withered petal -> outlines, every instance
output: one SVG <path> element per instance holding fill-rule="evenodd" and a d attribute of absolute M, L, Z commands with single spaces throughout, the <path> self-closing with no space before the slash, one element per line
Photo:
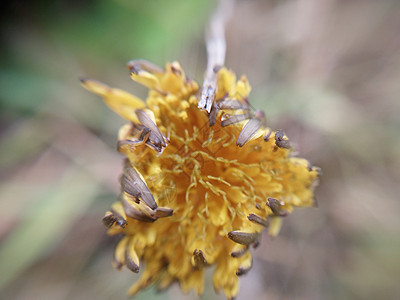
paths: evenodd
<path fill-rule="evenodd" d="M 259 216 L 255 214 L 251 213 L 248 217 L 249 220 L 253 222 L 263 226 L 266 227 L 269 225 L 268 221 Z"/>
<path fill-rule="evenodd" d="M 211 127 L 215 125 L 216 119 L 219 109 L 216 105 L 213 105 L 210 112 L 209 117 L 209 126 Z"/>
<path fill-rule="evenodd" d="M 262 121 L 260 119 L 254 118 L 248 121 L 245 125 L 241 131 L 237 140 L 236 144 L 241 147 L 245 144 L 251 139 L 261 126 L 262 125 Z"/>
<path fill-rule="evenodd" d="M 138 108 L 135 112 L 139 120 L 143 125 L 151 130 L 159 140 L 164 148 L 165 146 L 166 148 L 166 144 L 164 138 L 164 137 L 161 132 L 157 126 L 153 121 L 143 110 L 139 109 Z"/>
<path fill-rule="evenodd" d="M 207 265 L 208 265 L 208 263 L 205 258 L 202 250 L 196 250 L 198 249 L 194 250 L 193 254 L 195 266 L 198 268 L 201 268 Z"/>
<path fill-rule="evenodd" d="M 236 275 L 239 276 L 243 275 L 249 272 L 251 269 L 253 265 L 253 263 L 252 258 L 249 266 L 245 266 L 245 267 L 243 266 L 239 267 L 237 271 L 236 270 Z"/>
<path fill-rule="evenodd" d="M 160 218 L 163 217 L 167 217 L 172 215 L 173 213 L 173 209 L 166 207 L 157 207 L 155 210 L 155 215 Z"/>
<path fill-rule="evenodd" d="M 125 219 L 120 216 L 120 215 L 113 212 L 114 211 L 110 211 L 103 217 L 102 221 L 104 225 L 108 228 L 111 228 L 115 223 L 122 228 L 126 228 L 125 227 L 127 223 Z"/>
<path fill-rule="evenodd" d="M 244 121 L 250 118 L 250 113 L 242 113 L 244 114 L 233 115 L 228 118 L 221 121 L 221 126 L 224 127 Z"/>
<path fill-rule="evenodd" d="M 128 269 L 135 273 L 138 273 L 140 268 L 139 265 L 139 260 L 135 250 L 134 251 L 133 245 L 130 245 L 128 249 L 125 252 L 125 264 Z"/>
<path fill-rule="evenodd" d="M 148 188 L 146 184 L 141 178 L 137 171 L 133 168 L 131 167 L 129 163 L 128 162 L 125 166 L 126 176 L 132 183 L 136 188 L 136 190 L 140 192 L 140 195 L 143 201 L 153 210 L 157 208 L 157 205 L 153 196 Z"/>
<path fill-rule="evenodd" d="M 232 231 L 228 233 L 228 237 L 233 241 L 240 244 L 245 245 L 249 245 L 253 243 L 258 239 L 259 235 L 260 234 L 256 232 L 252 233 L 248 233 L 239 231 Z"/>
<path fill-rule="evenodd" d="M 230 253 L 231 256 L 236 258 L 239 257 L 243 256 L 248 250 L 248 249 L 247 245 L 246 247 L 240 250 L 236 251 Z"/>
<path fill-rule="evenodd" d="M 219 101 L 218 100 L 217 105 L 219 109 L 240 110 L 247 110 L 248 108 L 248 106 L 244 103 L 238 100 L 234 99 L 225 99 L 223 100 Z"/>
<path fill-rule="evenodd" d="M 121 203 L 123 204 L 124 210 L 127 216 L 128 217 L 144 222 L 151 223 L 158 219 L 156 218 L 158 217 L 152 217 L 147 215 L 142 212 L 141 212 L 136 209 L 122 197 L 121 198 Z"/>
<path fill-rule="evenodd" d="M 271 130 L 267 130 L 269 131 L 265 133 L 267 134 L 264 135 L 264 141 L 267 142 L 268 142 L 270 136 L 272 132 Z"/>
<path fill-rule="evenodd" d="M 275 142 L 276 146 L 280 147 L 281 148 L 289 149 L 291 148 L 289 140 L 285 139 L 284 138 L 285 133 L 281 130 L 277 130 L 275 134 Z"/>
<path fill-rule="evenodd" d="M 282 211 L 281 209 L 281 205 L 279 201 L 277 199 L 273 198 L 270 197 L 266 203 L 267 206 L 271 209 L 274 214 L 274 215 L 283 217 L 287 215 L 288 214 L 286 211 Z"/>
<path fill-rule="evenodd" d="M 130 72 L 137 74 L 141 71 L 139 70 L 144 70 L 151 73 L 164 73 L 164 70 L 160 67 L 146 60 L 140 59 L 142 60 L 132 60 L 127 63 L 127 66 Z"/>

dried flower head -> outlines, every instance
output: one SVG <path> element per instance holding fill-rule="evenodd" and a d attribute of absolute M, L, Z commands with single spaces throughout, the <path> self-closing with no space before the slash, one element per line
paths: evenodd
<path fill-rule="evenodd" d="M 166 288 L 177 280 L 184 292 L 194 289 L 199 295 L 203 292 L 205 267 L 215 265 L 213 281 L 216 290 L 222 289 L 228 298 L 233 298 L 238 292 L 238 276 L 247 273 L 252 265 L 252 257 L 249 248 L 258 244 L 261 232 L 268 226 L 270 235 L 276 235 L 280 228 L 282 218 L 296 207 L 313 206 L 313 190 L 318 178 L 318 169 L 310 166 L 307 160 L 290 156 L 291 148 L 288 139 L 282 131 L 274 132 L 265 127 L 264 115 L 261 111 L 251 112 L 248 100 L 250 88 L 247 78 L 241 77 L 238 81 L 233 73 L 225 68 L 216 69 L 217 86 L 215 100 L 209 113 L 198 108 L 199 97 L 197 83 L 188 78 L 177 62 L 167 64 L 165 70 L 144 61 L 134 61 L 128 64 L 133 80 L 149 88 L 148 98 L 145 102 L 124 91 L 109 87 L 97 81 L 83 79 L 82 83 L 85 88 L 104 97 L 108 106 L 129 122 L 120 129 L 117 150 L 126 156 L 119 199 L 106 214 L 103 221 L 111 235 L 120 233 L 124 235 L 115 248 L 114 265 L 119 269 L 125 266 L 133 272 L 138 272 L 142 263 L 145 267 L 140 279 L 130 288 L 129 294 L 133 295 L 154 282 L 160 290 Z"/>

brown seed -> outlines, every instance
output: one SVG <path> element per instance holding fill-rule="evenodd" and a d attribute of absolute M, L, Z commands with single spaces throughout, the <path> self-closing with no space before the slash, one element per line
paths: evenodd
<path fill-rule="evenodd" d="M 205 258 L 202 250 L 197 250 L 196 248 L 193 253 L 195 266 L 199 268 L 201 268 L 207 265 L 209 265 L 208 264 Z"/>
<path fill-rule="evenodd" d="M 231 256 L 236 258 L 239 257 L 243 256 L 248 250 L 248 247 L 246 247 L 238 251 L 232 252 L 230 254 Z"/>
<path fill-rule="evenodd" d="M 250 118 L 250 113 L 243 113 L 245 114 L 241 114 L 230 116 L 229 118 L 225 119 L 221 122 L 221 126 L 224 127 L 246 120 Z"/>
<path fill-rule="evenodd" d="M 213 105 L 210 112 L 209 117 L 209 125 L 210 127 L 214 126 L 216 119 L 219 109 L 216 105 Z"/>
<path fill-rule="evenodd" d="M 136 198 L 135 191 L 139 192 L 139 197 L 153 210 L 157 208 L 157 205 L 154 198 L 151 193 L 146 184 L 141 178 L 138 172 L 133 168 L 131 166 L 128 162 L 125 166 L 125 173 L 124 175 L 129 183 L 124 185 L 123 188 L 129 186 L 134 197 Z"/>
<path fill-rule="evenodd" d="M 111 209 L 111 212 L 117 220 L 116 221 L 117 225 L 121 227 L 121 228 L 125 228 L 125 227 L 127 224 L 127 222 L 124 217 L 123 217 L 117 212 L 113 209 Z"/>
<path fill-rule="evenodd" d="M 248 219 L 253 222 L 263 226 L 266 227 L 269 225 L 268 221 L 259 216 L 252 213 L 248 216 Z"/>
<path fill-rule="evenodd" d="M 290 140 L 284 139 L 284 137 L 285 133 L 281 130 L 277 130 L 275 134 L 275 144 L 280 148 L 290 149 L 291 147 L 289 141 Z"/>
<path fill-rule="evenodd" d="M 115 223 L 120 227 L 124 229 L 127 223 L 125 219 L 120 216 L 116 215 L 112 212 L 111 211 L 107 213 L 107 214 L 102 220 L 103 224 L 108 228 L 111 228 Z"/>
<path fill-rule="evenodd" d="M 135 198 L 137 203 L 139 203 L 139 197 L 142 191 L 138 190 L 138 186 L 125 175 L 122 175 L 120 182 L 122 190 L 123 191 Z"/>
<path fill-rule="evenodd" d="M 264 141 L 268 142 L 270 136 L 272 132 L 270 129 L 267 133 L 266 131 L 266 134 L 264 136 Z"/>
<path fill-rule="evenodd" d="M 219 109 L 223 109 L 238 110 L 246 110 L 248 109 L 247 105 L 240 101 L 235 99 L 228 99 L 220 101 L 216 104 Z"/>
<path fill-rule="evenodd" d="M 121 202 L 123 205 L 125 213 L 128 217 L 144 222 L 151 223 L 158 219 L 156 218 L 158 217 L 152 217 L 147 215 L 140 211 L 136 210 L 129 202 L 128 203 L 124 197 L 121 197 Z"/>
<path fill-rule="evenodd" d="M 250 140 L 261 126 L 262 125 L 262 121 L 260 119 L 254 118 L 247 122 L 241 131 L 237 140 L 236 145 L 237 145 L 241 147 Z"/>
<path fill-rule="evenodd" d="M 166 143 L 165 142 L 164 137 L 157 126 L 153 121 L 143 110 L 139 109 L 138 108 L 135 112 L 140 122 L 146 127 L 151 130 L 151 132 L 155 134 L 155 137 L 159 140 L 156 140 L 156 142 L 160 142 L 163 147 L 166 147 Z"/>
<path fill-rule="evenodd" d="M 240 244 L 245 245 L 249 245 L 255 242 L 257 239 L 259 235 L 260 234 L 256 232 L 252 233 L 249 233 L 237 231 L 232 231 L 228 233 L 228 237 L 233 241 Z"/>
<path fill-rule="evenodd" d="M 128 269 L 135 273 L 138 273 L 140 268 L 139 267 L 135 262 L 133 257 L 130 256 L 128 249 L 127 249 L 125 253 L 125 264 Z"/>
<path fill-rule="evenodd" d="M 127 221 L 121 216 L 112 210 L 112 211 L 107 212 L 106 216 L 103 217 L 102 221 L 104 225 L 108 228 L 111 228 L 115 223 L 122 228 L 125 228 L 126 224 L 127 226 Z"/>
<path fill-rule="evenodd" d="M 236 270 L 236 275 L 239 276 L 243 275 L 249 272 L 251 269 L 253 265 L 252 259 L 249 266 L 243 266 L 239 267 L 237 271 Z"/>
<path fill-rule="evenodd" d="M 155 215 L 160 218 L 163 217 L 167 217 L 172 215 L 173 213 L 173 209 L 166 207 L 157 207 L 155 210 Z"/>
<path fill-rule="evenodd" d="M 281 205 L 279 201 L 277 199 L 273 198 L 268 198 L 268 200 L 266 204 L 272 211 L 274 214 L 274 215 L 283 217 L 287 215 L 288 214 L 286 211 L 282 211 L 281 209 Z"/>
<path fill-rule="evenodd" d="M 151 73 L 164 73 L 164 70 L 158 66 L 148 61 L 144 60 L 131 60 L 133 61 L 129 61 L 127 65 L 128 69 L 133 73 L 137 74 L 142 70 L 144 70 Z"/>
<path fill-rule="evenodd" d="M 117 219 L 113 214 L 112 212 L 107 212 L 107 214 L 103 217 L 102 222 L 107 228 L 108 228 L 112 227 L 117 220 Z"/>

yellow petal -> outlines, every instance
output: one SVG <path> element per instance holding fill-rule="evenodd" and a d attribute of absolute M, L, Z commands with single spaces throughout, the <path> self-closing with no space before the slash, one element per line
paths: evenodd
<path fill-rule="evenodd" d="M 115 250 L 114 255 L 114 259 L 113 264 L 115 268 L 120 269 L 125 263 L 125 259 L 126 247 L 128 243 L 129 239 L 128 237 L 124 237 L 118 244 Z"/>
<path fill-rule="evenodd" d="M 88 90 L 103 97 L 106 104 L 113 110 L 122 117 L 130 121 L 137 123 L 138 119 L 135 113 L 135 109 L 142 109 L 146 106 L 145 102 L 129 93 L 122 90 L 110 87 L 96 80 L 88 79 L 81 79 L 82 86 Z"/>
<path fill-rule="evenodd" d="M 268 230 L 270 236 L 274 237 L 277 236 L 281 228 L 282 224 L 282 218 L 280 217 L 271 217 L 270 220 L 271 220 L 270 223 Z"/>
<path fill-rule="evenodd" d="M 160 82 L 158 78 L 153 74 L 144 70 L 141 70 L 136 73 L 132 72 L 131 75 L 131 77 L 134 81 L 139 83 L 145 86 L 150 89 L 158 89 L 159 87 Z"/>

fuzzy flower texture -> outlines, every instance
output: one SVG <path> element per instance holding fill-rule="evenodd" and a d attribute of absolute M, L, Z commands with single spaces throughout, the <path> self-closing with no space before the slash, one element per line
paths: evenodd
<path fill-rule="evenodd" d="M 119 152 L 126 156 L 121 182 L 121 191 L 118 201 L 113 204 L 103 219 L 110 235 L 121 234 L 122 238 L 116 246 L 113 265 L 119 270 L 124 266 L 136 273 L 144 266 L 141 276 L 128 291 L 131 296 L 154 283 L 161 291 L 177 281 L 184 292 L 194 289 L 200 296 L 204 288 L 205 268 L 213 266 L 213 284 L 217 291 L 222 289 L 228 299 L 234 298 L 239 290 L 238 277 L 248 272 L 252 266 L 252 256 L 249 248 L 258 246 L 262 231 L 267 227 L 271 236 L 278 234 L 283 217 L 292 211 L 294 207 L 314 206 L 313 190 L 318 180 L 318 168 L 312 166 L 307 160 L 291 156 L 291 145 L 283 131 L 273 131 L 265 126 L 264 114 L 260 111 L 252 112 L 247 99 L 251 89 L 247 80 L 243 75 L 238 81 L 235 74 L 225 68 L 216 69 L 216 94 L 210 112 L 199 108 L 199 85 L 187 77 L 177 62 L 167 64 L 165 70 L 146 61 L 132 61 L 128 65 L 133 80 L 149 88 L 148 99 L 144 101 L 124 91 L 90 79 L 81 79 L 83 86 L 90 91 L 103 97 L 108 106 L 129 122 L 120 129 L 117 147 Z"/>

